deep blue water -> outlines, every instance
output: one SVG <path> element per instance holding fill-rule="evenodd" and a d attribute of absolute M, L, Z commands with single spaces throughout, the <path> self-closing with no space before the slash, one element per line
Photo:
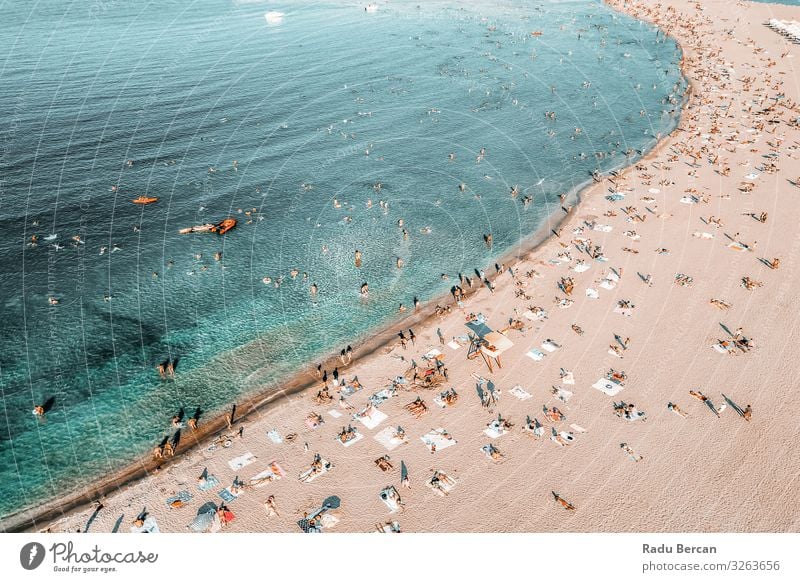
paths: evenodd
<path fill-rule="evenodd" d="M 533 232 L 558 206 L 558 196 L 585 182 L 593 168 L 608 169 L 626 163 L 625 150 L 643 151 L 674 126 L 684 85 L 678 70 L 679 50 L 651 27 L 613 12 L 598 1 L 399 2 L 368 15 L 360 3 L 166 2 L 98 1 L 94 3 L 56 1 L 4 4 L 0 21 L 0 306 L 0 415 L 0 516 L 38 503 L 121 467 L 170 432 L 169 419 L 180 407 L 212 414 L 244 393 L 266 388 L 321 354 L 365 336 L 397 315 L 398 304 L 434 297 L 450 287 L 439 275 L 473 271 L 492 260 L 481 235 L 492 231 L 497 256 Z M 240 225 L 223 238 L 209 233 L 179 235 L 180 228 L 230 217 Z M 162 383 L 153 367 L 167 357 L 180 357 L 177 380 Z M 32 417 L 31 408 L 53 397 L 55 402 L 44 423 Z M 160 197 L 159 203 L 140 208 L 129 201 L 139 195 Z M 263 15 L 269 10 L 286 13 L 281 24 L 269 25 Z M 371 296 L 362 302 L 357 291 L 366 280 Z M 352 264 L 355 248 L 363 252 L 363 267 Z M 321 289 L 315 302 L 308 292 L 312 281 Z M 508 193 L 514 184 L 522 191 L 515 200 Z M 403 219 L 409 235 L 405 240 L 397 220 Z"/>

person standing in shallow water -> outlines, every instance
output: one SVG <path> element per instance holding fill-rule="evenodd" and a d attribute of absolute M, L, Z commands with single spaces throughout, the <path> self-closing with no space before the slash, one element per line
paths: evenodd
<path fill-rule="evenodd" d="M 362 265 L 362 254 L 360 250 L 356 249 L 355 252 L 354 258 L 355 266 L 359 269 Z"/>

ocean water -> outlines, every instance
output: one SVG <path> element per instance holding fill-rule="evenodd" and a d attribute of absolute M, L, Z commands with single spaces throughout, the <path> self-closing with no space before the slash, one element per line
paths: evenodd
<path fill-rule="evenodd" d="M 431 299 L 448 290 L 457 274 L 481 268 L 531 235 L 559 206 L 558 196 L 585 183 L 593 169 L 607 170 L 627 163 L 674 126 L 685 85 L 678 68 L 680 50 L 652 27 L 611 11 L 599 1 L 393 2 L 370 14 L 358 2 L 137 2 L 112 0 L 83 3 L 55 0 L 4 6 L 0 29 L 0 270 L 0 517 L 40 503 L 116 470 L 170 434 L 170 417 L 180 409 L 211 415 L 244 394 L 269 388 L 321 355 L 368 336 L 371 330 L 396 318 L 399 304 Z M 228 235 L 178 234 L 178 229 L 230 217 L 240 222 Z M 167 357 L 180 358 L 175 381 L 161 382 L 153 367 Z M 34 404 L 52 403 L 44 422 L 30 414 Z M 137 195 L 158 196 L 158 203 L 143 207 L 130 203 Z M 280 23 L 267 23 L 268 10 L 285 13 Z M 493 232 L 494 248 L 487 251 L 481 235 Z M 369 299 L 358 297 L 361 283 L 370 283 Z M 363 252 L 363 267 L 354 267 L 355 248 Z M 320 288 L 316 300 L 308 293 L 312 281 Z"/>

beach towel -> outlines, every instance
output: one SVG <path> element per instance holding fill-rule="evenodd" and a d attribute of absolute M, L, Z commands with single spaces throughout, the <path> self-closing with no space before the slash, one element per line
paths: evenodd
<path fill-rule="evenodd" d="M 611 232 L 613 229 L 613 227 L 609 225 L 596 224 L 595 226 L 594 224 L 593 230 L 601 232 Z"/>
<path fill-rule="evenodd" d="M 563 384 L 570 385 L 574 385 L 575 381 L 573 372 L 569 371 L 565 371 L 563 376 L 561 378 Z"/>
<path fill-rule="evenodd" d="M 545 354 L 539 350 L 534 348 L 530 349 L 525 355 L 535 361 L 541 361 L 545 356 Z"/>
<path fill-rule="evenodd" d="M 228 465 L 232 470 L 237 471 L 250 464 L 256 461 L 256 457 L 250 452 L 248 452 L 240 456 L 234 458 L 228 461 Z"/>
<path fill-rule="evenodd" d="M 581 433 L 585 433 L 588 431 L 587 430 L 580 426 L 576 424 L 571 424 L 570 427 L 576 432 Z"/>
<path fill-rule="evenodd" d="M 375 434 L 373 438 L 385 447 L 390 452 L 402 444 L 407 444 L 408 442 L 407 436 L 399 439 L 393 437 L 396 431 L 396 427 L 388 426 L 376 434 Z"/>
<path fill-rule="evenodd" d="M 284 441 L 283 440 L 280 434 L 276 429 L 271 429 L 267 434 L 268 438 L 275 444 L 280 444 Z"/>
<path fill-rule="evenodd" d="M 724 345 L 718 342 L 712 345 L 711 347 L 721 354 L 731 354 L 735 353 L 735 349 L 732 343 L 729 342 Z"/>
<path fill-rule="evenodd" d="M 521 385 L 516 385 L 510 389 L 510 393 L 516 397 L 520 400 L 526 400 L 532 397 L 532 395 L 523 389 Z"/>
<path fill-rule="evenodd" d="M 305 425 L 309 428 L 313 430 L 317 429 L 324 421 L 319 420 L 316 416 L 310 416 L 305 419 Z"/>
<path fill-rule="evenodd" d="M 503 458 L 502 454 L 499 453 L 499 450 L 493 448 L 491 444 L 488 444 L 481 447 L 480 449 L 488 458 L 494 462 L 500 462 Z M 497 454 L 499 454 L 498 458 L 492 457 L 492 453 L 493 449 Z"/>
<path fill-rule="evenodd" d="M 567 446 L 572 443 L 575 439 L 574 434 L 564 431 L 558 432 L 554 429 L 552 429 L 551 440 L 555 443 L 560 446 Z"/>
<path fill-rule="evenodd" d="M 624 316 L 630 317 L 631 316 L 633 312 L 633 308 L 627 307 L 616 306 L 613 311 Z"/>
<path fill-rule="evenodd" d="M 754 172 L 748 173 L 750 174 L 745 175 L 745 179 L 750 180 L 756 180 L 760 175 L 761 174 Z"/>
<path fill-rule="evenodd" d="M 605 197 L 608 201 L 614 202 L 623 200 L 625 199 L 625 195 L 621 193 L 617 192 L 615 192 Z"/>
<path fill-rule="evenodd" d="M 604 393 L 609 396 L 614 396 L 620 392 L 624 387 L 621 385 L 605 378 L 602 378 L 592 385 L 592 387 Z"/>
<path fill-rule="evenodd" d="M 428 487 L 438 495 L 443 497 L 450 493 L 457 483 L 456 479 L 452 478 L 444 472 L 437 469 L 430 478 L 425 483 L 427 487 Z"/>
<path fill-rule="evenodd" d="M 737 251 L 744 251 L 748 250 L 748 247 L 737 241 L 735 242 L 730 243 L 726 246 L 731 249 Z"/>
<path fill-rule="evenodd" d="M 175 508 L 182 507 L 186 503 L 192 499 L 192 495 L 186 490 L 182 490 L 173 496 L 168 498 L 166 501 L 166 505 L 171 508 Z"/>
<path fill-rule="evenodd" d="M 333 409 L 329 411 L 328 414 L 335 418 L 340 418 L 342 415 L 342 413 L 335 409 Z"/>
<path fill-rule="evenodd" d="M 374 406 L 378 406 L 389 399 L 398 396 L 396 389 L 392 387 L 380 390 L 369 397 L 369 402 L 371 402 Z"/>
<path fill-rule="evenodd" d="M 592 299 L 598 299 L 599 297 L 599 292 L 596 290 L 592 288 L 587 288 L 585 292 L 586 296 Z"/>
<path fill-rule="evenodd" d="M 456 350 L 460 349 L 461 345 L 455 341 L 451 341 L 446 344 L 451 348 L 451 349 Z"/>
<path fill-rule="evenodd" d="M 358 414 L 354 415 L 353 419 L 359 422 L 369 429 L 373 429 L 379 425 L 382 422 L 388 418 L 386 414 L 377 409 L 373 407 L 369 417 Z"/>
<path fill-rule="evenodd" d="M 380 498 L 389 509 L 391 514 L 400 509 L 400 498 L 399 494 L 394 486 L 388 486 L 379 493 Z"/>
<path fill-rule="evenodd" d="M 447 432 L 444 428 L 439 428 L 431 431 L 421 437 L 421 439 L 428 449 L 431 450 L 431 445 L 435 445 L 437 452 L 441 450 L 457 444 L 457 441 L 450 435 Z"/>
<path fill-rule="evenodd" d="M 616 286 L 616 282 L 608 278 L 605 278 L 607 279 L 604 279 L 600 282 L 599 286 L 607 290 L 613 290 Z"/>
<path fill-rule="evenodd" d="M 224 488 L 226 489 L 221 490 L 218 494 L 225 502 L 231 502 L 241 495 L 241 493 L 235 494 L 231 491 L 229 487 Z"/>
<path fill-rule="evenodd" d="M 318 477 L 328 472 L 333 466 L 330 462 L 326 460 L 321 458 L 320 460 L 322 467 L 316 473 L 311 467 L 301 473 L 298 478 L 301 482 L 308 483 L 312 482 Z"/>
<path fill-rule="evenodd" d="M 659 194 L 660 192 L 660 190 L 656 188 L 650 188 L 648 191 L 649 193 L 654 194 Z"/>
<path fill-rule="evenodd" d="M 565 403 L 567 403 L 569 399 L 573 396 L 572 392 L 565 389 L 555 388 L 553 394 L 560 400 Z"/>
<path fill-rule="evenodd" d="M 356 436 L 352 438 L 346 442 L 342 442 L 337 436 L 336 440 L 341 443 L 345 448 L 349 447 L 364 438 L 364 435 L 358 432 L 356 432 Z"/>
<path fill-rule="evenodd" d="M 349 396 L 363 389 L 363 385 L 357 385 L 349 384 L 339 390 L 339 393 L 345 396 Z"/>
<path fill-rule="evenodd" d="M 696 204 L 699 200 L 697 197 L 693 196 L 685 196 L 680 199 L 681 204 L 682 203 L 687 204 Z"/>
<path fill-rule="evenodd" d="M 443 355 L 442 352 L 435 348 L 433 348 L 422 357 L 427 360 L 439 359 L 443 359 Z"/>
<path fill-rule="evenodd" d="M 378 533 L 400 533 L 401 529 L 400 528 L 399 522 L 395 521 L 387 522 L 383 524 L 376 524 L 376 529 Z"/>
<path fill-rule="evenodd" d="M 693 237 L 697 238 L 706 239 L 712 239 L 714 238 L 714 234 L 706 232 L 697 231 L 693 233 Z"/>
<path fill-rule="evenodd" d="M 219 483 L 218 479 L 213 475 L 209 475 L 204 482 L 198 483 L 198 489 L 203 492 L 208 491 L 216 487 Z"/>
<path fill-rule="evenodd" d="M 130 531 L 132 533 L 160 533 L 160 531 L 155 518 L 151 516 L 145 519 L 141 527 L 131 526 Z"/>
<path fill-rule="evenodd" d="M 270 482 L 279 480 L 286 475 L 284 471 L 276 461 L 271 461 L 267 469 L 250 478 L 249 483 L 252 486 L 258 488 Z"/>
<path fill-rule="evenodd" d="M 573 271 L 580 273 L 587 271 L 591 268 L 591 266 L 585 263 L 578 263 L 573 267 Z"/>
<path fill-rule="evenodd" d="M 555 342 L 551 340 L 546 340 L 541 344 L 541 348 L 551 353 L 557 351 L 561 346 Z"/>
<path fill-rule="evenodd" d="M 491 438 L 498 438 L 502 436 L 508 432 L 497 420 L 493 420 L 487 427 L 483 432 Z"/>

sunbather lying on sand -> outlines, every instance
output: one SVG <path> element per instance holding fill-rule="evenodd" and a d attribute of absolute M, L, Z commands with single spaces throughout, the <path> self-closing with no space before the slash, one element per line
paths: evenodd
<path fill-rule="evenodd" d="M 264 505 L 268 517 L 279 516 L 279 513 L 278 513 L 274 495 L 270 495 L 265 502 Z"/>
<path fill-rule="evenodd" d="M 375 460 L 375 464 L 383 471 L 386 472 L 392 469 L 393 467 L 389 460 L 390 458 L 387 454 Z"/>
<path fill-rule="evenodd" d="M 427 406 L 421 398 L 417 396 L 417 399 L 404 407 L 407 410 L 416 418 L 418 418 L 427 412 L 428 410 Z"/>
<path fill-rule="evenodd" d="M 543 409 L 546 418 L 552 422 L 557 422 L 565 420 L 565 416 L 558 408 L 554 407 L 550 409 L 544 404 Z"/>
<path fill-rule="evenodd" d="M 555 492 L 551 492 L 557 502 L 568 511 L 575 511 L 576 508 L 570 503 L 568 502 L 558 494 Z"/>
<path fill-rule="evenodd" d="M 643 459 L 643 457 L 635 452 L 625 443 L 621 443 L 620 446 L 628 455 L 631 459 L 637 462 Z"/>
<path fill-rule="evenodd" d="M 678 405 L 671 402 L 669 403 L 668 404 L 668 409 L 685 418 L 689 415 L 681 409 L 680 409 Z"/>
<path fill-rule="evenodd" d="M 337 437 L 342 443 L 346 443 L 354 439 L 358 436 L 358 431 L 354 428 L 351 425 L 346 428 L 343 427 Z"/>

